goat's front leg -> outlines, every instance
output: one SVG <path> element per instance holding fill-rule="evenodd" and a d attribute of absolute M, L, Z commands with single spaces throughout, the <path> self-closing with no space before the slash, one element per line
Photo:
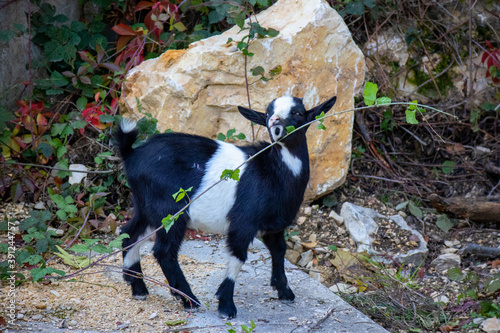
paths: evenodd
<path fill-rule="evenodd" d="M 272 267 L 271 286 L 277 290 L 279 299 L 285 302 L 293 302 L 295 298 L 295 295 L 289 287 L 284 267 L 284 259 L 286 251 L 286 244 L 283 232 L 278 232 L 280 233 L 267 234 L 263 236 L 263 241 L 270 251 L 272 258 Z"/>
<path fill-rule="evenodd" d="M 236 278 L 239 273 L 242 266 L 247 258 L 247 253 L 250 242 L 253 240 L 255 233 L 242 233 L 241 230 L 237 230 L 228 232 L 227 244 L 230 254 L 225 278 L 217 290 L 216 295 L 219 301 L 218 312 L 221 317 L 230 319 L 236 317 L 237 311 L 233 298 Z"/>

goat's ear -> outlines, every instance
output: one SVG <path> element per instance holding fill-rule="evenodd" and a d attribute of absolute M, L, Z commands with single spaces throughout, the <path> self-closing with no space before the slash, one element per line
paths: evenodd
<path fill-rule="evenodd" d="M 263 113 L 255 111 L 251 109 L 240 106 L 238 106 L 238 109 L 241 114 L 247 119 L 257 124 L 264 126 L 266 126 L 266 115 Z"/>
<path fill-rule="evenodd" d="M 327 113 L 333 107 L 336 102 L 337 98 L 336 96 L 335 96 L 330 99 L 319 105 L 306 112 L 308 122 L 314 120 L 316 116 L 320 115 L 323 112 Z"/>

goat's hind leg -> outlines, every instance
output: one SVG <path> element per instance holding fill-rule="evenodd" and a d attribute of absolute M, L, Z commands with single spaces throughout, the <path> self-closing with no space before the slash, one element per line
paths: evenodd
<path fill-rule="evenodd" d="M 133 298 L 137 300 L 145 300 L 149 293 L 142 277 L 142 270 L 140 260 L 140 248 L 145 241 L 145 240 L 134 245 L 129 249 L 122 251 L 123 257 L 123 277 L 127 284 L 131 286 Z M 122 248 L 124 248 L 136 242 L 150 232 L 150 228 L 142 225 L 139 216 L 135 216 L 132 220 L 127 223 L 122 229 L 121 234 L 127 233 L 131 237 L 123 239 Z"/>
<path fill-rule="evenodd" d="M 172 295 L 177 298 L 182 300 L 184 308 L 188 311 L 197 309 L 200 305 L 198 300 L 194 295 L 178 263 L 178 252 L 186 231 L 187 222 L 184 217 L 180 217 L 166 234 L 164 228 L 157 233 L 156 241 L 153 249 L 154 255 L 158 262 L 168 282 L 171 287 L 178 290 L 188 296 L 190 299 L 176 292 L 171 290 Z"/>
<path fill-rule="evenodd" d="M 286 251 L 286 244 L 283 232 L 279 232 L 277 233 L 267 234 L 263 236 L 263 241 L 271 253 L 272 259 L 272 269 L 271 286 L 277 290 L 279 299 L 285 302 L 293 302 L 295 298 L 295 295 L 289 287 L 284 267 L 284 259 Z"/>

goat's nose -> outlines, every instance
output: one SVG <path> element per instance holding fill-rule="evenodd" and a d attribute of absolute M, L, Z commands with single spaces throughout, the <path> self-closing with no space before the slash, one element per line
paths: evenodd
<path fill-rule="evenodd" d="M 269 125 L 272 126 L 276 121 L 280 120 L 280 117 L 276 115 L 274 115 L 270 118 L 269 123 Z"/>

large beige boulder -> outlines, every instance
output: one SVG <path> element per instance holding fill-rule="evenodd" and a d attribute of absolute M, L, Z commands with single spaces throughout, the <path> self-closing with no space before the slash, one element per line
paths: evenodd
<path fill-rule="evenodd" d="M 365 65 L 363 55 L 352 39 L 350 32 L 340 16 L 324 0 L 279 0 L 275 5 L 257 15 L 259 24 L 266 28 L 274 28 L 280 32 L 277 37 L 254 40 L 248 48 L 255 56 L 248 58 L 248 73 L 251 108 L 262 112 L 274 98 L 285 95 L 303 97 L 306 108 L 310 108 L 337 94 L 338 100 L 331 113 L 353 108 L 353 99 L 363 82 Z M 130 106 L 137 114 L 136 97 L 140 100 L 143 112 L 151 113 L 157 119 L 161 130 L 170 129 L 215 138 L 218 133 L 224 133 L 233 128 L 245 134 L 248 141 L 252 140 L 251 124 L 238 113 L 237 105 L 248 106 L 244 72 L 244 57 L 233 43 L 227 44 L 228 38 L 238 42 L 247 34 L 247 30 L 240 32 L 237 26 L 220 35 L 208 38 L 191 44 L 188 50 L 169 50 L 159 57 L 144 62 L 130 72 L 124 85 L 120 109 L 125 113 Z M 312 126 L 308 133 L 311 168 L 311 178 L 304 200 L 310 201 L 333 190 L 344 181 L 350 161 L 353 112 L 348 112 L 324 120 L 327 131 L 319 130 Z M 267 83 L 250 74 L 249 69 L 262 65 L 266 72 L 281 66 L 282 72 Z M 269 140 L 267 132 L 264 128 L 255 128 L 256 140 Z"/>

